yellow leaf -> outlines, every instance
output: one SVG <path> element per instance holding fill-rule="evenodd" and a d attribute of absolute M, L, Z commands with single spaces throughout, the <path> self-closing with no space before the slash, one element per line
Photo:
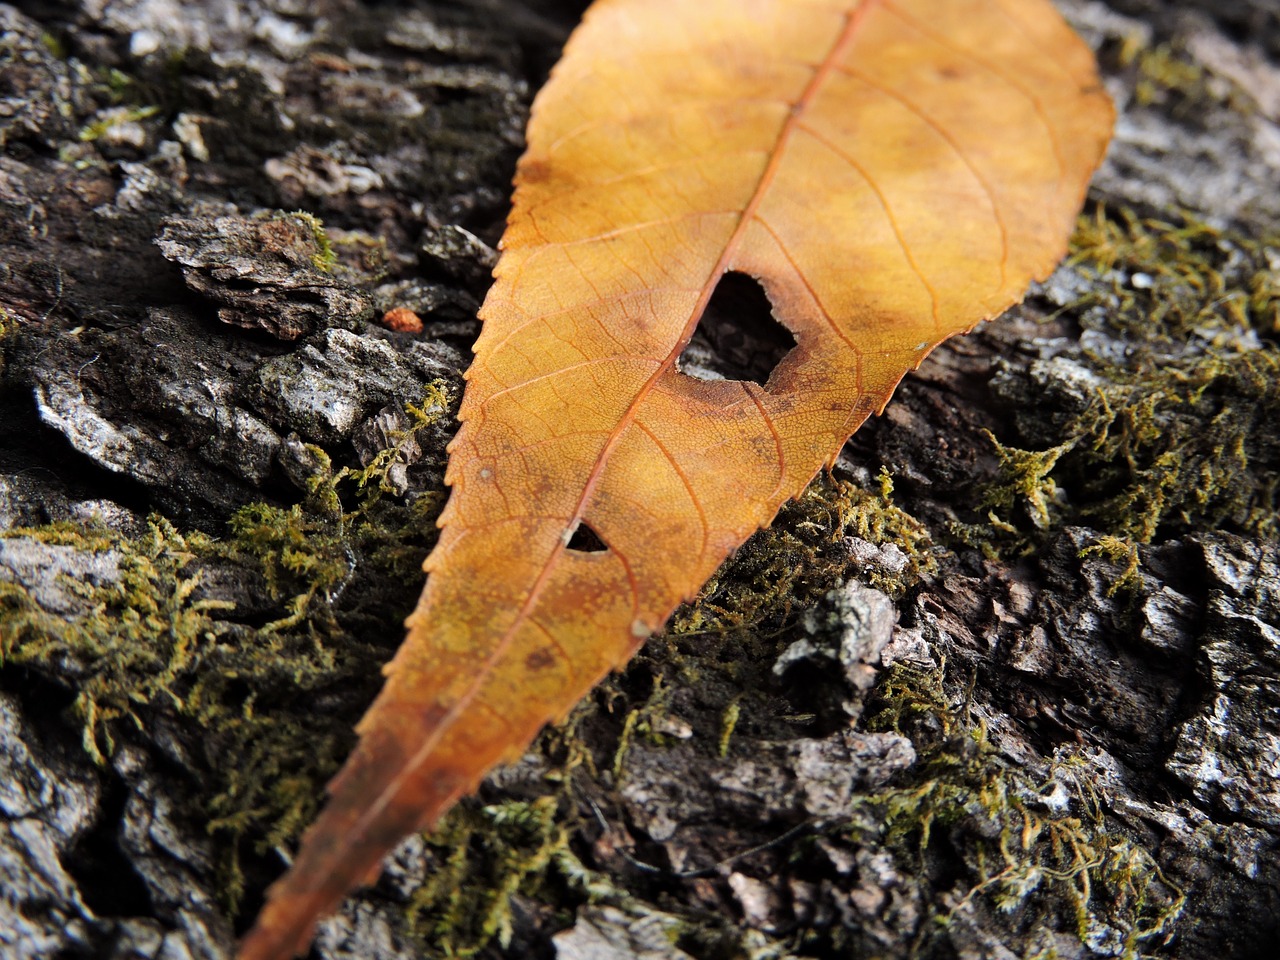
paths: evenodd
<path fill-rule="evenodd" d="M 333 797 L 242 948 L 243 960 L 283 958 L 304 947 L 313 925 L 407 833 L 430 824 L 496 764 L 517 756 L 546 722 L 562 716 L 607 672 L 619 666 L 750 535 L 801 489 L 936 344 L 1007 308 L 1061 259 L 1087 182 L 1108 140 L 1113 115 L 1088 50 L 1044 0 L 600 0 L 590 11 L 535 105 L 495 284 L 487 299 L 447 478 L 453 489 L 423 596 L 381 695 L 360 725 L 361 743 L 331 787 Z M 729 271 L 757 277 L 796 344 L 764 383 L 696 380 L 676 364 L 721 279 Z"/>

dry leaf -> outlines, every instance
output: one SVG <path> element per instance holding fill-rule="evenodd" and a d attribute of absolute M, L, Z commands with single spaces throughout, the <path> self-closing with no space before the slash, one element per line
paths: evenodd
<path fill-rule="evenodd" d="M 361 743 L 331 788 L 332 798 L 243 946 L 243 960 L 278 960 L 305 946 L 313 924 L 356 883 L 375 877 L 381 857 L 405 834 L 431 824 L 494 765 L 517 756 L 546 722 L 561 717 L 609 671 L 617 667 L 756 529 L 771 520 L 937 343 L 1010 306 L 1060 259 L 1089 178 L 1104 149 L 1113 118 L 1089 52 L 1045 0 L 602 0 L 591 9 L 536 103 L 495 285 L 488 296 L 447 477 L 453 488 L 423 596 L 380 696 L 359 727 Z M 756 276 L 796 343 L 765 383 L 695 380 L 675 364 L 722 276 L 730 270 Z"/>

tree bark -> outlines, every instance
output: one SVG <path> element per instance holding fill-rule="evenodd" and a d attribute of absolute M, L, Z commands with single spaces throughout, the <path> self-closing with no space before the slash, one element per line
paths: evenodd
<path fill-rule="evenodd" d="M 429 834 L 405 840 L 378 882 L 321 925 L 312 957 L 730 957 L 1270 957 L 1280 940 L 1280 562 L 1276 551 L 1280 333 L 1280 12 L 1272 0 L 1060 0 L 1059 7 L 1096 49 L 1120 119 L 1067 262 L 1018 309 L 937 350 L 806 494 L 748 544 L 641 655 Z M 347 750 L 417 593 L 442 499 L 445 450 L 531 99 L 584 4 L 574 2 L 287 0 L 34 0 L 0 7 L 0 878 L 0 951 L 7 957 L 228 958 Z"/>

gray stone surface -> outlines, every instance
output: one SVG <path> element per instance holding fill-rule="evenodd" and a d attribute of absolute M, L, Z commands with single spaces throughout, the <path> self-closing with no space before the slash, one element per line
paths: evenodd
<path fill-rule="evenodd" d="M 806 635 L 789 646 L 773 665 L 773 673 L 781 678 L 792 664 L 805 661 L 825 660 L 839 666 L 856 698 L 843 704 L 846 711 L 855 721 L 861 713 L 862 701 L 875 684 L 882 652 L 891 639 L 897 618 L 897 611 L 888 595 L 855 581 L 850 581 L 826 595 L 821 604 L 805 613 L 801 625 Z"/>
<path fill-rule="evenodd" d="M 1274 830 L 1280 826 L 1280 572 L 1275 544 L 1254 544 L 1230 538 L 1217 538 L 1201 542 L 1209 589 L 1196 665 L 1208 686 L 1190 717 L 1182 723 L 1166 767 L 1191 790 L 1197 801 L 1215 815 Z"/>
<path fill-rule="evenodd" d="M 690 955 L 676 948 L 671 941 L 671 931 L 679 925 L 674 919 L 657 914 L 635 916 L 613 907 L 581 909 L 573 929 L 555 935 L 554 941 L 557 960 L 690 960 Z"/>
<path fill-rule="evenodd" d="M 119 556 L 113 552 L 92 553 L 67 546 L 46 544 L 32 538 L 13 537 L 0 540 L 0 581 L 25 585 L 30 591 L 31 598 L 44 609 L 57 614 L 78 614 L 86 611 L 90 602 L 77 588 L 96 588 L 116 582 L 119 576 Z"/>
<path fill-rule="evenodd" d="M 456 379 L 461 356 L 445 347 L 416 344 L 400 350 L 386 340 L 354 334 L 340 329 L 327 329 L 316 344 L 269 360 L 258 368 L 248 389 L 255 405 L 275 423 L 288 424 L 312 442 L 329 443 L 351 440 L 358 426 L 369 423 L 376 411 L 395 399 L 413 398 L 412 403 L 421 401 L 426 385 L 439 378 Z"/>
<path fill-rule="evenodd" d="M 94 915 L 85 904 L 75 879 L 64 868 L 62 859 L 93 825 L 102 789 L 95 776 L 85 773 L 76 762 L 62 763 L 39 756 L 28 743 L 29 731 L 22 718 L 23 710 L 15 697 L 0 693 L 0 816 L 0 875 L 6 895 L 0 899 L 0 943 L 6 956 L 19 960 L 37 960 L 63 951 L 86 947 L 93 940 Z"/>
<path fill-rule="evenodd" d="M 219 319 L 234 326 L 263 330 L 286 342 L 319 328 L 369 319 L 372 309 L 366 294 L 330 274 L 324 251 L 315 235 L 317 227 L 301 217 L 289 215 L 257 219 L 229 216 L 213 218 L 172 217 L 165 220 L 156 242 L 164 257 L 180 265 L 189 288 L 215 302 Z"/>

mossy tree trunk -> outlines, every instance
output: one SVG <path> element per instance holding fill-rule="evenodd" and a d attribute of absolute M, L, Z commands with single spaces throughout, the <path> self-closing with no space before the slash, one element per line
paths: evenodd
<path fill-rule="evenodd" d="M 1280 15 L 1268 0 L 1061 0 L 1060 7 L 1097 49 L 1121 119 L 1066 264 L 1019 309 L 936 352 L 835 467 L 742 551 L 637 659 L 428 836 L 405 841 L 380 881 L 320 928 L 315 957 L 796 957 L 1271 957 L 1280 938 L 1280 568 L 1276 547 L 1280 351 Z M 583 4 L 536 1 L 35 0 L 0 6 L 0 878 L 0 952 L 7 957 L 228 957 L 345 754 L 415 598 L 442 500 L 444 453 L 531 98 Z"/>

